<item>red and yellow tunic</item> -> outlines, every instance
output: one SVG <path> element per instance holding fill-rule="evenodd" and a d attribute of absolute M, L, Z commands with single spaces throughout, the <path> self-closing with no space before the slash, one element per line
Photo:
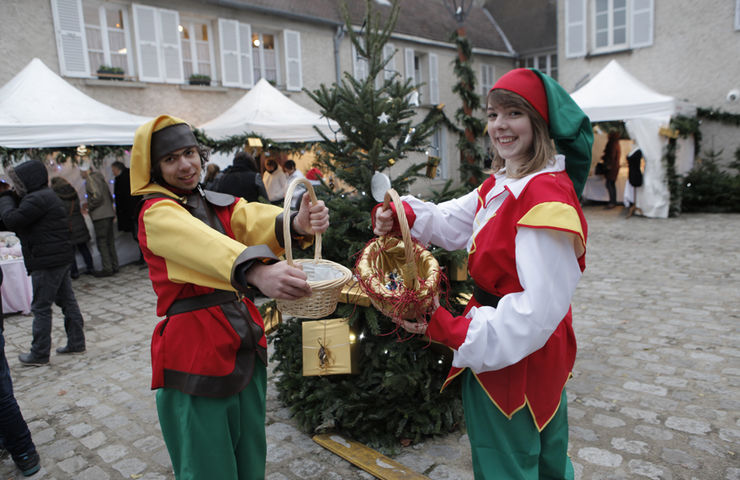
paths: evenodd
<path fill-rule="evenodd" d="M 195 213 L 205 211 L 197 203 L 206 201 L 198 192 L 179 199 L 162 196 L 145 200 L 139 216 L 139 244 L 149 268 L 150 276 L 157 299 L 157 315 L 166 317 L 155 329 L 152 340 L 152 388 L 169 387 L 197 396 L 223 397 L 239 392 L 249 383 L 256 358 L 266 363 L 266 342 L 262 319 L 256 307 L 248 298 L 170 315 L 168 311 L 176 300 L 200 296 L 218 291 L 235 292 L 246 289 L 236 274 L 238 268 L 246 262 L 276 257 L 283 252 L 276 233 L 276 218 L 283 211 L 274 206 L 231 198 L 233 202 L 227 205 L 210 205 L 217 218 L 218 229 L 208 226 L 206 218 L 198 218 Z"/>

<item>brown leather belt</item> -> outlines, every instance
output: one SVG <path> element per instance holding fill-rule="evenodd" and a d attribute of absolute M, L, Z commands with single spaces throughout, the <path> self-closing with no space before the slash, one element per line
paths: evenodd
<path fill-rule="evenodd" d="M 211 293 L 175 300 L 167 311 L 167 317 L 179 314 L 202 309 L 220 305 L 235 301 L 239 301 L 241 297 L 237 293 L 231 291 L 217 290 Z M 246 296 L 251 299 L 251 296 Z"/>

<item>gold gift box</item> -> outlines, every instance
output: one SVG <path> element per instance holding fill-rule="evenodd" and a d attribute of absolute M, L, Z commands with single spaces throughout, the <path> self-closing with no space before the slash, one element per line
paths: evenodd
<path fill-rule="evenodd" d="M 331 375 L 342 374 L 358 374 L 359 345 L 357 337 L 350 327 L 347 318 L 336 318 L 327 320 L 307 321 L 302 322 L 302 342 L 303 376 Z"/>
<path fill-rule="evenodd" d="M 339 298 L 339 303 L 353 304 L 365 307 L 370 307 L 370 299 L 361 289 L 357 281 L 353 280 L 344 285 L 344 286 L 341 290 Z"/>
<path fill-rule="evenodd" d="M 448 266 L 448 276 L 450 280 L 455 281 L 463 281 L 467 280 L 468 276 L 467 268 L 468 266 L 468 261 L 467 257 L 461 265 L 456 265 L 451 262 Z"/>
<path fill-rule="evenodd" d="M 265 309 L 265 313 L 263 317 L 265 335 L 269 335 L 276 330 L 278 326 L 282 323 L 282 315 L 277 306 L 273 304 Z"/>

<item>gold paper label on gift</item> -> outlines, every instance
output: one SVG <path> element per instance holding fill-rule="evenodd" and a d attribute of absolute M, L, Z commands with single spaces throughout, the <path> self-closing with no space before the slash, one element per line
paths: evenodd
<path fill-rule="evenodd" d="M 332 319 L 312 321 L 303 321 L 302 326 L 302 342 L 303 376 L 346 374 L 354 374 L 358 372 L 359 343 L 355 333 L 351 330 L 347 318 Z"/>

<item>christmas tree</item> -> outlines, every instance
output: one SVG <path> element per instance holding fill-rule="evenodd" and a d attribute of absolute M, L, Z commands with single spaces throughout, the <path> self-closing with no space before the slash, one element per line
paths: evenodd
<path fill-rule="evenodd" d="M 387 452 L 409 442 L 418 442 L 426 436 L 450 432 L 463 418 L 457 381 L 440 393 L 451 359 L 449 350 L 430 345 L 429 340 L 401 335 L 390 320 L 371 307 L 341 303 L 332 317 L 348 317 L 360 341 L 361 366 L 358 374 L 302 377 L 301 320 L 283 322 L 272 339 L 275 349 L 276 371 L 281 373 L 277 386 L 281 400 L 291 409 L 302 428 L 308 431 L 338 430 L 363 443 Z M 326 117 L 336 121 L 340 128 L 336 138 L 327 138 L 322 142 L 317 162 L 323 171 L 328 172 L 316 193 L 331 209 L 331 227 L 323 236 L 322 257 L 353 268 L 357 255 L 373 236 L 370 213 L 377 201 L 371 196 L 371 180 L 375 172 L 388 173 L 391 165 L 409 165 L 399 174 L 391 176 L 392 187 L 403 195 L 425 165 L 402 161 L 412 152 L 425 152 L 429 137 L 443 116 L 439 108 L 419 120 L 410 99 L 418 86 L 394 72 L 385 71 L 391 58 L 383 49 L 393 31 L 399 10 L 399 1 L 394 2 L 385 18 L 373 11 L 373 1 L 367 0 L 364 25 L 358 33 L 353 29 L 345 5 L 343 11 L 349 36 L 357 56 L 366 73 L 358 78 L 346 74 L 340 83 L 308 92 Z"/>

